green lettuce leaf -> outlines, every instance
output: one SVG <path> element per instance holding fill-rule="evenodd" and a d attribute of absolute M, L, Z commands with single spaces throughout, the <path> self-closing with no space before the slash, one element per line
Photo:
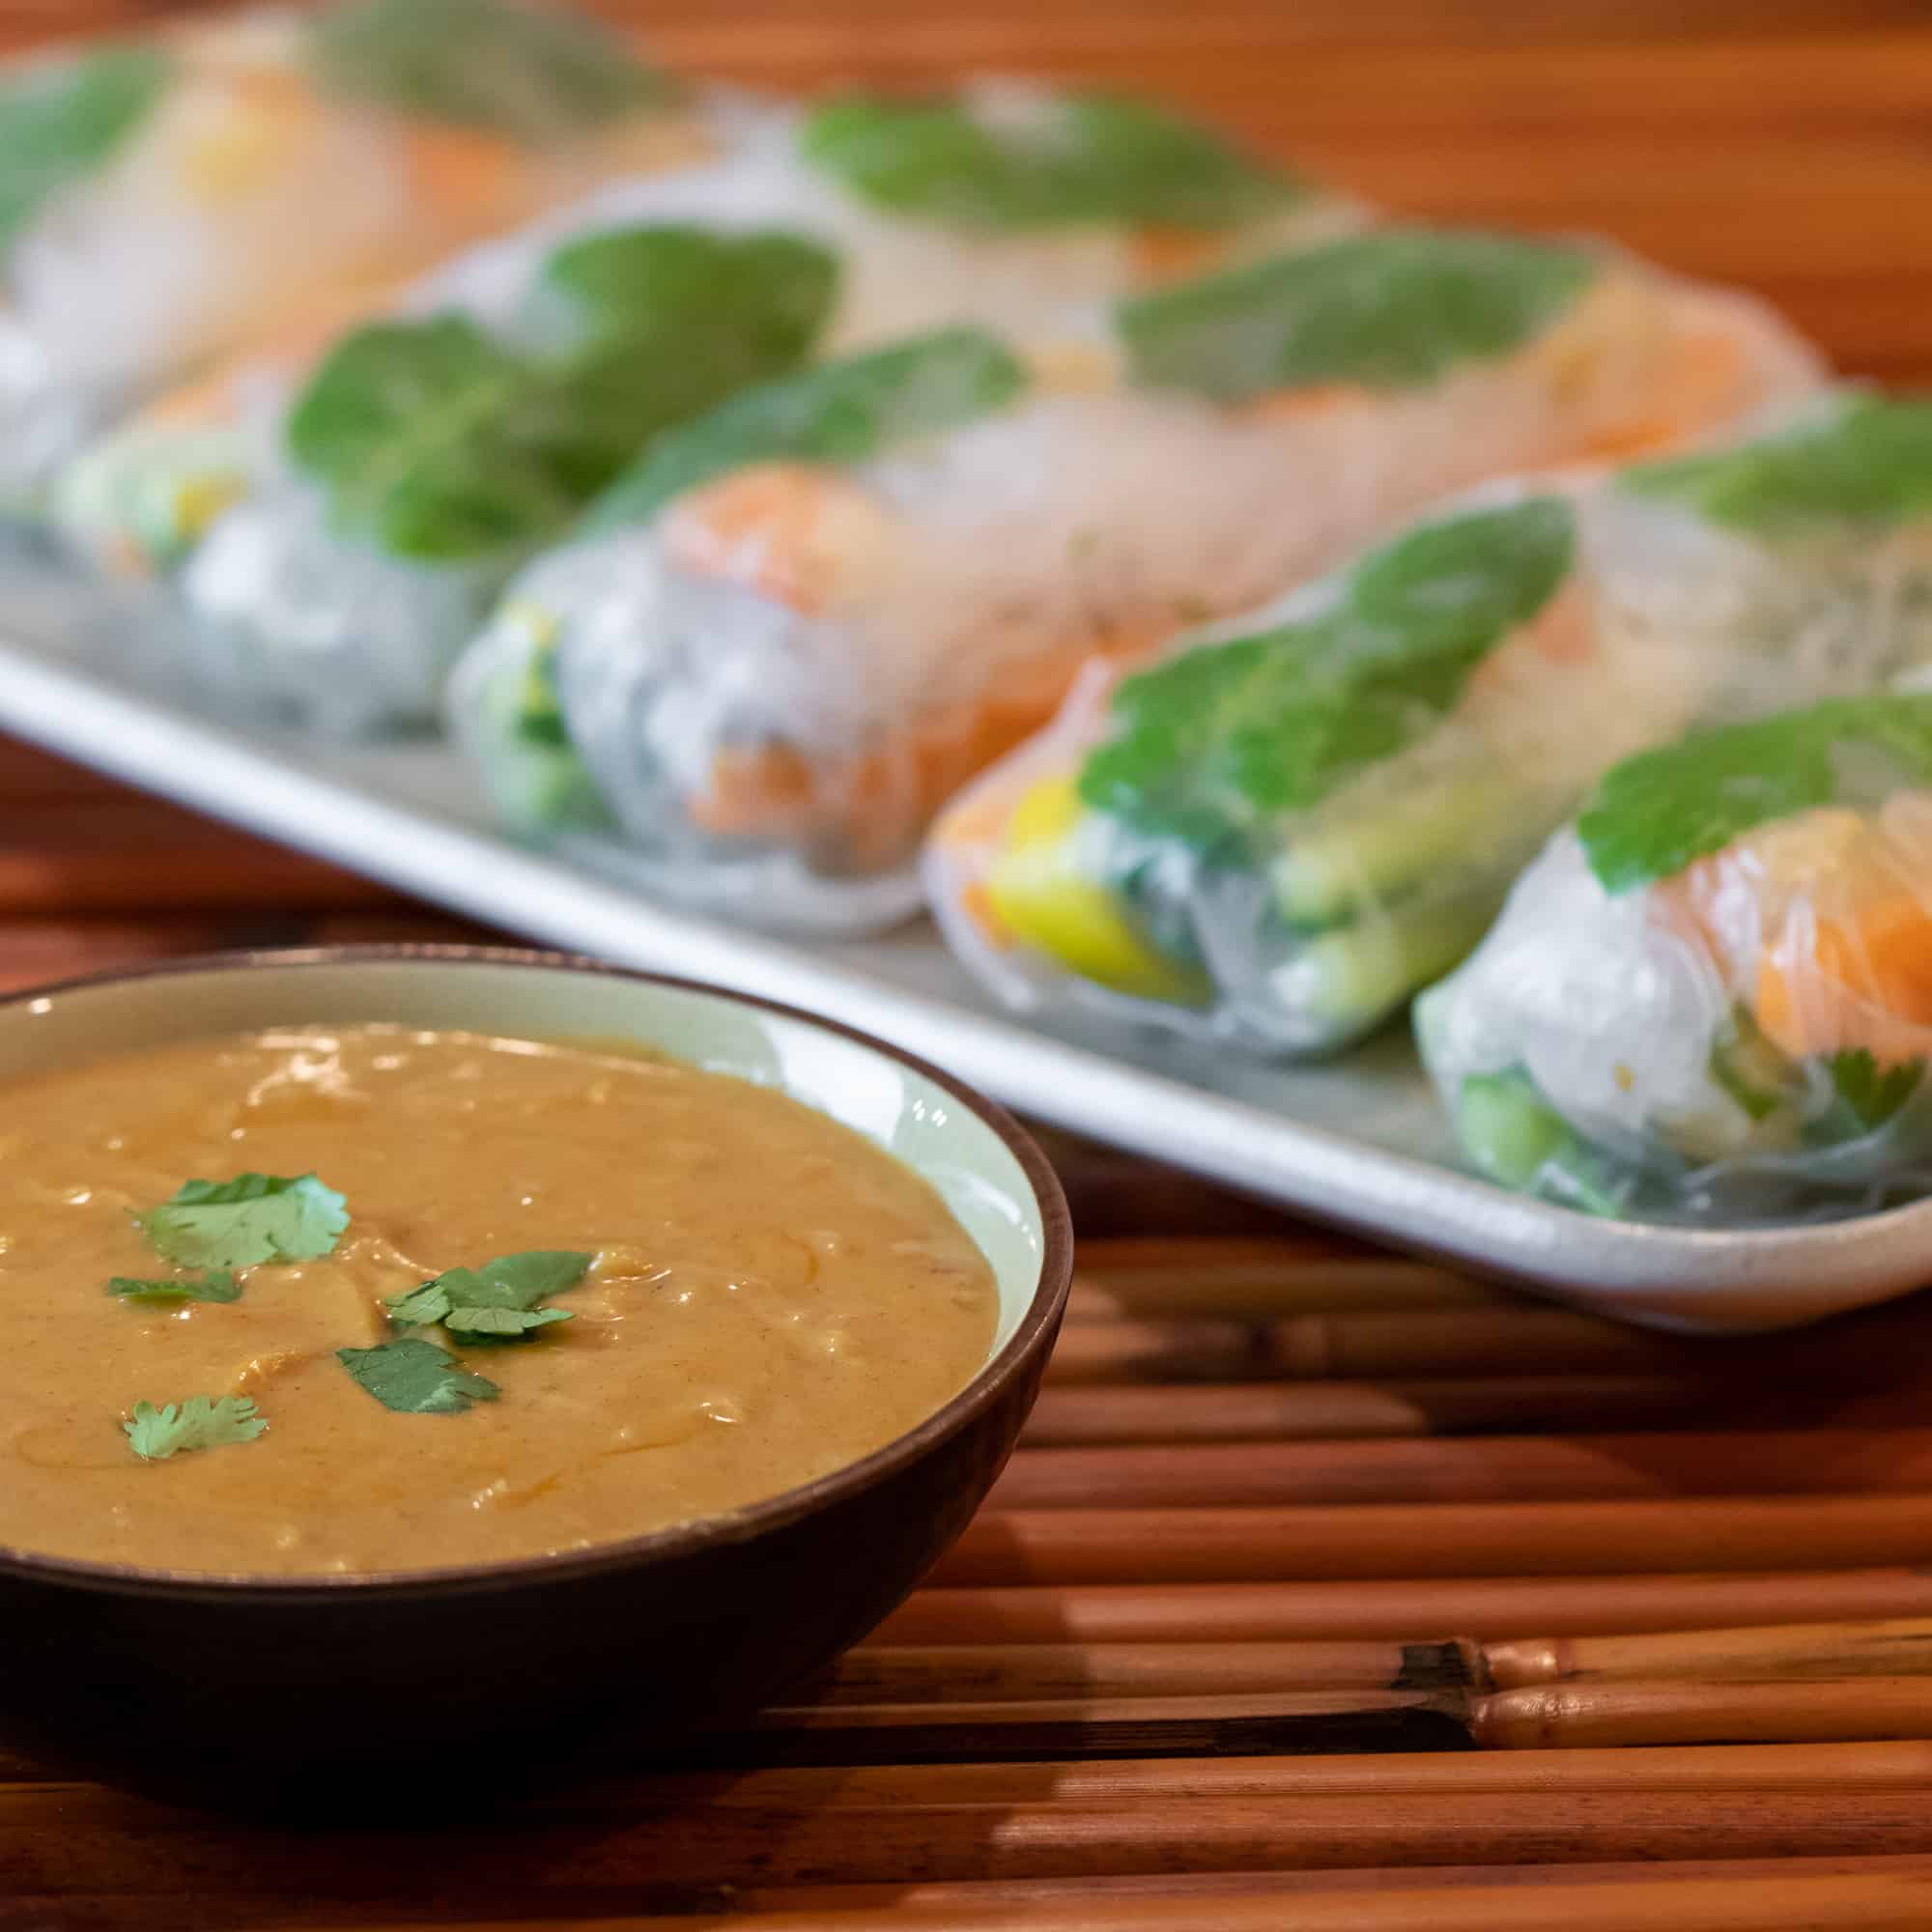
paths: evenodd
<path fill-rule="evenodd" d="M 1932 400 L 1860 394 L 1843 400 L 1826 413 L 1736 447 L 1642 465 L 1622 473 L 1618 487 L 1640 497 L 1678 503 L 1723 526 L 1757 535 L 1803 534 L 1828 527 L 1881 528 L 1932 514 Z"/>
<path fill-rule="evenodd" d="M 777 232 L 729 237 L 671 225 L 617 231 L 568 243 L 548 262 L 529 301 L 528 326 L 544 344 L 540 354 L 508 347 L 461 315 L 376 323 L 349 333 L 316 370 L 287 419 L 287 444 L 296 464 L 327 489 L 334 526 L 403 557 L 453 560 L 531 546 L 555 533 L 658 430 L 713 406 L 741 386 L 789 369 L 809 352 L 836 296 L 837 262 L 818 244 Z"/>
<path fill-rule="evenodd" d="M 679 98 L 675 84 L 639 60 L 621 36 L 570 11 L 508 0 L 353 0 L 317 11 L 310 27 L 310 57 L 321 79 L 335 91 L 410 114 L 469 126 L 530 142 L 557 141 Z"/>
<path fill-rule="evenodd" d="M 998 411 L 1022 394 L 1028 379 L 1020 362 L 992 336 L 976 327 L 943 329 L 884 350 L 843 359 L 745 391 L 663 438 L 593 505 L 585 521 L 586 532 L 596 533 L 645 522 L 673 497 L 748 464 L 781 459 L 824 464 L 857 464 L 892 445 L 957 426 Z"/>
<path fill-rule="evenodd" d="M 226 1269 L 319 1258 L 330 1254 L 349 1222 L 344 1196 L 323 1184 L 314 1174 L 291 1178 L 246 1173 L 226 1181 L 189 1180 L 167 1202 L 135 1217 L 161 1258 L 179 1266 Z"/>
<path fill-rule="evenodd" d="M 970 227 L 1009 230 L 1084 223 L 1113 222 L 1214 229 L 1264 217 L 1304 196 L 1306 188 L 1290 174 L 1246 155 L 1210 129 L 1147 100 L 1084 89 L 1043 97 L 1038 111 L 996 121 L 968 98 L 895 99 L 859 92 L 835 98 L 810 112 L 800 133 L 800 151 L 806 159 L 869 202 L 899 213 Z"/>
<path fill-rule="evenodd" d="M 1673 744 L 1628 758 L 1605 776 L 1578 817 L 1577 832 L 1590 867 L 1605 889 L 1614 895 L 1670 876 L 1758 826 L 1828 804 L 1876 805 L 1895 789 L 1932 784 L 1932 695 L 1841 698 L 1755 722 L 1695 732 Z"/>
<path fill-rule="evenodd" d="M 166 88 L 174 71 L 168 56 L 157 47 L 130 43 L 106 43 L 69 57 L 31 63 L 0 81 L 0 249 L 9 246 L 51 196 L 104 165 L 141 124 Z"/>
<path fill-rule="evenodd" d="M 386 1407 L 396 1412 L 452 1414 L 465 1412 L 476 1401 L 495 1401 L 500 1393 L 497 1384 L 466 1369 L 458 1359 L 432 1343 L 414 1338 L 407 1338 L 365 1349 L 346 1348 L 336 1350 L 337 1359 L 357 1384 Z"/>
<path fill-rule="evenodd" d="M 1150 386 L 1179 387 L 1229 404 L 1277 389 L 1349 383 L 1383 390 L 1420 387 L 1439 381 L 1460 363 L 1502 357 L 1550 326 L 1574 304 L 1600 272 L 1597 258 L 1577 247 L 1484 233 L 1398 228 L 1381 230 L 1236 268 L 1128 299 L 1115 311 L 1134 381 Z"/>
<path fill-rule="evenodd" d="M 1310 809 L 1363 767 L 1399 752 L 1434 725 L 1457 702 L 1470 672 L 1510 632 L 1534 617 L 1564 582 L 1574 558 L 1575 515 L 1561 497 L 1534 497 L 1505 507 L 1463 512 L 1416 528 L 1362 556 L 1344 576 L 1332 608 L 1264 632 L 1196 648 L 1123 682 L 1113 697 L 1114 735 L 1089 756 L 1078 781 L 1083 801 L 1133 829 L 1209 851 L 1270 815 Z"/>
<path fill-rule="evenodd" d="M 111 1278 L 105 1291 L 112 1296 L 144 1301 L 184 1300 L 227 1303 L 239 1300 L 243 1291 L 230 1270 L 208 1269 L 199 1278 L 186 1276 L 167 1279 Z"/>
<path fill-rule="evenodd" d="M 145 1401 L 139 1402 L 123 1427 L 133 1452 L 145 1460 L 163 1460 L 177 1453 L 245 1442 L 259 1436 L 269 1425 L 258 1413 L 253 1400 L 229 1396 L 215 1399 L 200 1396 L 159 1408 Z"/>

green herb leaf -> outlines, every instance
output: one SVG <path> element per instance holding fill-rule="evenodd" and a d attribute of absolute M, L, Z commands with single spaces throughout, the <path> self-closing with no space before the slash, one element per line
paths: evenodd
<path fill-rule="evenodd" d="M 220 1303 L 233 1302 L 241 1297 L 242 1290 L 231 1271 L 209 1269 L 199 1277 L 181 1277 L 166 1279 L 110 1278 L 106 1291 L 110 1295 L 138 1300 L 190 1300 Z"/>
<path fill-rule="evenodd" d="M 496 1383 L 468 1370 L 449 1352 L 425 1340 L 407 1338 L 365 1349 L 347 1348 L 336 1350 L 338 1360 L 359 1386 L 389 1409 L 406 1413 L 462 1413 L 475 1401 L 496 1401 L 500 1391 Z"/>
<path fill-rule="evenodd" d="M 1736 447 L 1639 466 L 1621 474 L 1618 487 L 1642 497 L 1680 503 L 1715 524 L 1753 534 L 1801 534 L 1832 526 L 1883 527 L 1932 514 L 1932 401 L 1860 394 L 1839 400 L 1823 414 Z"/>
<path fill-rule="evenodd" d="M 146 1460 L 163 1460 L 179 1452 L 204 1449 L 253 1440 L 269 1426 L 266 1419 L 258 1416 L 253 1400 L 229 1396 L 214 1399 L 199 1396 L 157 1409 L 146 1401 L 138 1402 L 123 1428 L 135 1454 Z"/>
<path fill-rule="evenodd" d="M 746 391 L 664 438 L 590 509 L 585 527 L 594 533 L 644 522 L 677 496 L 751 463 L 781 460 L 854 465 L 896 443 L 938 433 L 999 411 L 1020 395 L 1028 383 L 1023 366 L 993 335 L 963 326 L 940 330 L 887 349 L 843 359 Z"/>
<path fill-rule="evenodd" d="M 527 327 L 544 341 L 543 354 L 514 351 L 461 315 L 372 324 L 346 336 L 317 369 L 287 418 L 287 444 L 296 464 L 327 489 L 334 526 L 401 556 L 449 560 L 529 547 L 554 533 L 661 429 L 713 405 L 744 384 L 792 367 L 811 347 L 836 294 L 837 262 L 818 244 L 777 233 L 731 237 L 673 226 L 622 231 L 566 244 L 552 258 L 532 294 Z"/>
<path fill-rule="evenodd" d="M 554 1322 L 573 1319 L 570 1310 L 537 1308 L 540 1301 L 579 1284 L 594 1258 L 591 1253 L 576 1251 L 529 1251 L 493 1259 L 477 1269 L 454 1268 L 384 1304 L 390 1320 L 400 1325 L 428 1325 L 442 1321 L 452 1333 L 497 1339 L 519 1336 Z"/>
<path fill-rule="evenodd" d="M 452 1334 L 501 1339 L 520 1337 L 542 1326 L 574 1319 L 571 1311 L 552 1308 L 525 1309 L 492 1306 L 459 1306 L 451 1309 L 444 1324 Z"/>
<path fill-rule="evenodd" d="M 292 1179 L 249 1172 L 223 1182 L 196 1179 L 185 1182 L 168 1202 L 134 1217 L 164 1260 L 182 1267 L 241 1268 L 267 1263 L 315 1259 L 330 1254 L 349 1222 L 344 1196 L 323 1184 L 313 1173 Z"/>
<path fill-rule="evenodd" d="M 1577 833 L 1592 869 L 1607 893 L 1618 894 L 1671 875 L 1755 827 L 1828 804 L 1876 805 L 1895 789 L 1932 784 L 1932 695 L 1836 699 L 1751 723 L 1698 731 L 1671 745 L 1629 758 L 1606 774 L 1577 820 Z"/>
<path fill-rule="evenodd" d="M 1553 597 L 1572 566 L 1576 526 L 1570 505 L 1558 497 L 1534 497 L 1505 507 L 1465 512 L 1423 526 L 1365 554 L 1342 578 L 1333 607 L 1265 632 L 1197 648 L 1123 682 L 1112 700 L 1116 733 L 1090 755 L 1078 781 L 1082 800 L 1133 829 L 1208 851 L 1269 815 L 1310 809 L 1364 766 L 1394 754 L 1428 730 L 1456 703 L 1475 665 Z"/>
<path fill-rule="evenodd" d="M 0 82 L 0 249 L 10 245 L 51 196 L 101 167 L 140 125 L 164 91 L 172 75 L 171 62 L 158 47 L 133 43 L 103 43 L 72 56 L 30 63 Z"/>
<path fill-rule="evenodd" d="M 1043 92 L 1018 100 L 1016 111 L 999 116 L 971 98 L 893 99 L 865 93 L 840 96 L 814 108 L 803 126 L 799 146 L 804 157 L 866 199 L 895 212 L 970 227 L 1011 229 L 1109 221 L 1213 229 L 1260 218 L 1299 198 L 1306 190 L 1292 176 L 1243 154 L 1212 130 L 1146 100 L 1097 91 Z"/>
<path fill-rule="evenodd" d="M 573 13 L 502 0 L 363 0 L 319 11 L 311 26 L 311 56 L 323 80 L 339 92 L 405 111 L 535 142 L 561 139 L 678 98 L 675 84 L 636 59 L 623 38 Z"/>
<path fill-rule="evenodd" d="M 1334 242 L 1140 296 L 1118 305 L 1116 319 L 1135 381 L 1145 385 L 1179 387 L 1229 404 L 1277 389 L 1348 383 L 1377 389 L 1415 388 L 1436 382 L 1461 362 L 1500 358 L 1548 327 L 1573 305 L 1599 273 L 1598 260 L 1582 249 L 1520 238 L 1445 230 L 1387 229 Z"/>
<path fill-rule="evenodd" d="M 695 227 L 661 226 L 593 234 L 562 246 L 548 262 L 526 319 L 550 351 L 554 411 L 567 428 L 558 442 L 575 505 L 611 483 L 657 432 L 711 409 L 745 387 L 784 374 L 808 357 L 832 313 L 841 274 L 837 257 L 818 242 L 774 229 L 730 236 Z"/>
<path fill-rule="evenodd" d="M 1815 1143 L 1821 1134 L 1832 1141 L 1859 1138 L 1887 1124 L 1917 1093 L 1925 1075 L 1925 1062 L 1912 1059 L 1881 1069 L 1869 1048 L 1842 1050 L 1829 1057 L 1826 1064 L 1833 1088 L 1833 1103 L 1823 1120 L 1812 1122 L 1806 1136 Z"/>

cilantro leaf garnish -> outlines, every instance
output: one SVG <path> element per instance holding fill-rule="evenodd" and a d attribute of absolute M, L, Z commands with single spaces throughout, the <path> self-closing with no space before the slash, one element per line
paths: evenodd
<path fill-rule="evenodd" d="M 252 1399 L 229 1396 L 213 1399 L 200 1395 L 157 1408 L 147 1401 L 138 1402 L 123 1427 L 133 1452 L 145 1460 L 163 1460 L 181 1451 L 204 1449 L 252 1440 L 268 1428 L 267 1419 L 259 1416 Z"/>
<path fill-rule="evenodd" d="M 430 1325 L 440 1322 L 452 1332 L 498 1340 L 516 1337 L 552 1323 L 572 1319 L 570 1311 L 537 1307 L 547 1297 L 575 1286 L 588 1269 L 594 1255 L 578 1251 L 528 1251 L 496 1258 L 476 1269 L 454 1268 L 384 1304 L 390 1320 L 399 1325 Z"/>
<path fill-rule="evenodd" d="M 1213 229 L 1264 216 L 1299 199 L 1306 191 L 1291 175 L 1245 154 L 1212 130 L 1150 101 L 1096 90 L 1040 91 L 1002 117 L 972 95 L 899 99 L 863 93 L 843 95 L 817 105 L 806 118 L 798 142 L 803 157 L 873 204 L 898 213 L 971 228 L 1016 230 L 1083 223 L 1122 222 Z"/>
<path fill-rule="evenodd" d="M 358 1385 L 387 1408 L 404 1413 L 462 1413 L 475 1401 L 495 1401 L 500 1392 L 497 1383 L 467 1370 L 457 1358 L 436 1345 L 417 1338 L 406 1338 L 364 1349 L 347 1348 L 336 1350 L 337 1359 Z"/>
<path fill-rule="evenodd" d="M 1312 809 L 1363 766 L 1397 753 L 1455 705 L 1472 670 L 1514 628 L 1532 619 L 1559 589 L 1572 566 L 1575 514 L 1561 498 L 1546 497 L 1439 519 L 1369 552 L 1344 574 L 1330 607 L 1252 635 L 1203 646 L 1125 680 L 1113 696 L 1115 734 L 1090 755 L 1078 781 L 1081 800 L 1134 830 L 1208 851 L 1270 814 Z"/>
<path fill-rule="evenodd" d="M 1502 357 L 1550 326 L 1577 300 L 1599 273 L 1598 261 L 1583 249 L 1518 237 L 1448 230 L 1389 228 L 1238 267 L 1128 299 L 1114 311 L 1136 384 L 1183 389 L 1232 404 L 1271 390 L 1345 383 L 1380 390 L 1413 389 L 1435 383 L 1459 363 Z"/>
<path fill-rule="evenodd" d="M 233 1302 L 241 1297 L 243 1290 L 230 1270 L 207 1269 L 199 1278 L 188 1276 L 161 1279 L 112 1277 L 105 1291 L 111 1295 L 133 1300 L 190 1300 L 222 1303 Z"/>
<path fill-rule="evenodd" d="M 221 1182 L 191 1179 L 169 1201 L 135 1217 L 162 1258 L 181 1267 L 242 1268 L 268 1263 L 316 1259 L 331 1253 L 349 1222 L 344 1196 L 322 1183 L 314 1173 L 289 1179 L 250 1172 Z"/>
<path fill-rule="evenodd" d="M 1607 893 L 1618 894 L 1668 877 L 1756 827 L 1829 804 L 1878 804 L 1890 789 L 1932 784 L 1932 695 L 1881 695 L 1832 700 L 1754 722 L 1694 732 L 1676 743 L 1631 757 L 1608 772 L 1579 816 L 1577 830 L 1591 868 Z"/>

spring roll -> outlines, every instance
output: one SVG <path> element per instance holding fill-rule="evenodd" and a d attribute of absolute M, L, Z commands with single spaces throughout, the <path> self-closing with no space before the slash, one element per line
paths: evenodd
<path fill-rule="evenodd" d="M 1077 335 L 1090 306 L 1198 266 L 1312 241 L 1357 225 L 1360 209 L 1235 149 L 1205 128 L 1134 99 L 984 80 L 952 98 L 898 103 L 864 97 L 839 98 L 811 110 L 741 115 L 730 128 L 730 152 L 673 175 L 613 185 L 517 246 L 460 262 L 406 295 L 404 313 L 499 308 L 523 260 L 548 237 L 655 221 L 685 223 L 724 234 L 777 227 L 824 246 L 838 262 L 838 297 L 824 323 L 822 351 L 837 355 L 951 322 L 974 322 L 1035 341 L 1065 325 L 1069 356 L 1092 353 Z M 306 314 L 269 348 L 166 396 L 69 468 L 55 516 L 68 540 L 104 567 L 142 574 L 179 568 L 206 533 L 214 512 L 272 481 L 287 400 L 344 324 L 343 316 Z"/>
<path fill-rule="evenodd" d="M 1788 425 L 1726 449 L 1449 509 L 1252 618 L 1179 640 L 1160 665 L 1123 680 L 1095 675 L 1053 726 L 962 796 L 936 827 L 927 864 L 931 897 L 961 957 L 1016 1007 L 1065 1004 L 1290 1055 L 1346 1045 L 1460 960 L 1486 929 L 1515 874 L 1607 765 L 1691 725 L 1866 690 L 1932 658 L 1925 515 L 1932 502 L 1932 408 L 1856 393 L 1831 397 Z"/>
<path fill-rule="evenodd" d="M 1693 735 L 1618 765 L 1519 881 L 1495 928 L 1461 970 L 1417 1001 L 1417 1037 L 1468 1160 L 1498 1183 L 1595 1213 L 1699 1222 L 1853 1211 L 1924 1192 L 1932 1173 L 1932 696 L 1918 692 L 1842 698 Z"/>
<path fill-rule="evenodd" d="M 0 503 L 29 515 L 53 469 L 103 421 L 210 355 L 320 312 L 341 312 L 457 244 L 576 195 L 614 170 L 639 171 L 693 157 L 708 146 L 701 117 L 677 88 L 587 20 L 510 0 L 342 0 L 317 13 L 265 9 L 137 39 L 93 42 L 0 73 Z"/>
<path fill-rule="evenodd" d="M 599 506 L 587 534 L 522 577 L 467 662 L 456 717 L 507 817 L 539 835 L 617 825 L 633 854 L 628 875 L 678 896 L 769 923 L 860 926 L 917 904 L 914 857 L 930 818 L 952 791 L 1048 720 L 1086 662 L 1142 656 L 1188 622 L 1248 605 L 1344 552 L 1391 514 L 1477 476 L 1659 432 L 1660 387 L 1676 387 L 1680 437 L 1812 381 L 1810 354 L 1757 310 L 1681 292 L 1632 265 L 1575 246 L 1449 231 L 1385 230 L 1327 242 L 1128 299 L 1103 316 L 1085 365 L 1040 356 L 974 394 L 973 413 L 927 411 L 930 394 L 954 395 L 955 336 L 901 346 L 741 398 L 668 440 Z M 1708 334 L 1719 317 L 1727 354 L 1716 378 Z M 993 359 L 985 336 L 966 360 Z"/>

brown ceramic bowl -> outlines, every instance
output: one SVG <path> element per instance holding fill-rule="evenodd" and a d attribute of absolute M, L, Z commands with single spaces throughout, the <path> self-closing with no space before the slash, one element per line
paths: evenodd
<path fill-rule="evenodd" d="M 172 1039 L 286 1023 L 376 1021 L 540 1037 L 622 1037 L 780 1085 L 886 1145 L 937 1184 L 986 1252 L 1001 1285 L 1001 1319 L 991 1356 L 966 1388 L 916 1429 L 838 1472 L 730 1514 L 570 1554 L 403 1573 L 307 1578 L 175 1573 L 0 1550 L 0 1740 L 124 1782 L 159 1770 L 168 1787 L 251 1797 L 352 1771 L 364 1791 L 457 1754 L 487 1786 L 511 1763 L 549 1768 L 571 1740 L 614 1732 L 632 1758 L 679 1747 L 659 1742 L 754 1705 L 822 1665 L 889 1612 L 961 1531 L 1004 1464 L 1034 1401 L 1069 1287 L 1072 1237 L 1064 1197 L 1044 1158 L 1006 1114 L 932 1068 L 861 1035 L 784 1008 L 558 956 L 464 948 L 375 948 L 219 956 L 67 983 L 0 1003 L 0 1078 Z"/>

